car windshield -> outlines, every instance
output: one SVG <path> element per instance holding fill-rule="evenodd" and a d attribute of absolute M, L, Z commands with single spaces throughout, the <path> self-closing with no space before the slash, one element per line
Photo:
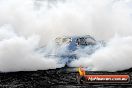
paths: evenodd
<path fill-rule="evenodd" d="M 56 38 L 56 40 L 55 40 L 57 44 L 62 45 L 62 44 L 66 44 L 71 42 L 71 38 L 65 37 L 67 38 Z"/>

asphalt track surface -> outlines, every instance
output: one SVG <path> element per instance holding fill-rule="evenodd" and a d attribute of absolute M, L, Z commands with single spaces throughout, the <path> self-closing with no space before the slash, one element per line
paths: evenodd
<path fill-rule="evenodd" d="M 76 76 L 77 73 L 75 72 L 66 72 L 62 70 L 60 70 L 61 68 L 59 69 L 46 70 L 34 71 L 29 71 L 23 72 L 25 71 L 18 72 L 2 73 L 0 73 L 0 88 L 132 88 L 132 82 L 131 82 L 128 84 L 87 84 L 81 85 L 77 83 Z M 131 71 L 132 71 L 130 68 L 129 70 L 123 71 L 127 74 L 128 72 L 131 76 L 132 75 Z"/>

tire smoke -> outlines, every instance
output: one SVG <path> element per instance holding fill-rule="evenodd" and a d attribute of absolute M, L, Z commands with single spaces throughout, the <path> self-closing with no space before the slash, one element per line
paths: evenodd
<path fill-rule="evenodd" d="M 45 53 L 41 53 L 35 50 L 42 46 L 53 45 L 49 42 L 53 40 L 58 36 L 64 36 L 79 35 L 90 35 L 94 36 L 98 40 L 106 40 L 107 46 L 101 48 L 94 53 L 90 56 L 86 57 L 82 57 L 77 60 L 71 62 L 71 66 L 77 66 L 81 65 L 85 67 L 91 67 L 92 70 L 101 70 L 114 71 L 127 69 L 132 67 L 132 54 L 131 56 L 132 48 L 131 49 L 132 41 L 132 24 L 131 26 L 132 20 L 132 0 L 55 0 L 51 1 L 45 0 L 40 1 L 38 0 L 0 0 L 0 71 L 4 72 L 15 71 L 26 71 L 31 70 L 48 69 L 60 67 L 65 64 L 58 64 L 59 58 L 52 58 L 44 57 Z M 49 50 L 44 50 L 47 51 Z"/>

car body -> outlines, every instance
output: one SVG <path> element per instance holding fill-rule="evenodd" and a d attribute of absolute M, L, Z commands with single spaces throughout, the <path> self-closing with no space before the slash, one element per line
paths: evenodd
<path fill-rule="evenodd" d="M 70 63 L 73 59 L 78 59 L 79 57 L 86 56 L 93 54 L 95 51 L 101 47 L 104 47 L 105 45 L 106 44 L 102 41 L 96 41 L 93 37 L 89 35 L 84 35 L 86 36 L 68 36 L 58 37 L 55 39 L 56 47 L 60 48 L 58 49 L 59 53 L 56 55 L 59 56 L 61 58 L 62 62 Z"/>
<path fill-rule="evenodd" d="M 89 35 L 85 35 L 87 36 L 78 36 L 64 37 L 59 37 L 55 39 L 56 44 L 60 45 L 64 44 L 68 44 L 68 48 L 66 48 L 70 51 L 74 51 L 77 50 L 78 46 L 79 47 L 83 48 L 90 45 L 94 46 L 92 45 L 96 45 L 96 43 L 97 43 L 95 39 Z"/>

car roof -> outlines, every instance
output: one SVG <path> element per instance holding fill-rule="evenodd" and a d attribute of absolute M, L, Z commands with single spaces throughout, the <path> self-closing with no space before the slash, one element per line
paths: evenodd
<path fill-rule="evenodd" d="M 78 36 L 74 35 L 76 36 L 66 36 L 56 37 L 59 38 L 77 38 L 86 37 L 93 38 L 91 39 L 95 40 L 92 36 L 88 35 L 82 36 Z"/>

